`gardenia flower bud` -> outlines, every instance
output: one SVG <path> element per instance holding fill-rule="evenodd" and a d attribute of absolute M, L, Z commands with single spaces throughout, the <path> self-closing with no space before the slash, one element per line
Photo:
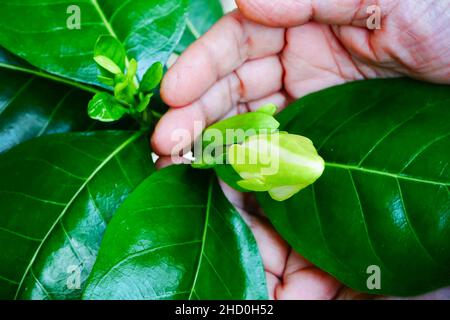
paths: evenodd
<path fill-rule="evenodd" d="M 273 200 L 282 201 L 286 200 L 313 183 L 321 176 L 324 170 L 324 161 L 318 154 L 311 140 L 298 135 L 289 134 L 285 132 L 278 132 L 276 133 L 256 135 L 248 138 L 241 144 L 232 145 L 229 149 L 228 154 L 228 161 L 243 180 L 237 182 L 239 186 L 246 190 L 259 192 L 268 191 Z"/>

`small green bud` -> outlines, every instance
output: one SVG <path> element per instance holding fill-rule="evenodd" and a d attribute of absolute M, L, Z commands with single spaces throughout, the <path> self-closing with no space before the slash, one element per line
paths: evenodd
<path fill-rule="evenodd" d="M 229 149 L 228 154 L 228 161 L 243 180 L 236 182 L 239 186 L 247 190 L 259 192 L 268 191 L 273 200 L 282 201 L 286 200 L 313 183 L 321 176 L 324 170 L 324 161 L 318 154 L 311 140 L 298 135 L 289 134 L 285 132 L 278 132 L 276 133 L 256 135 L 248 138 L 241 144 L 232 145 Z"/>
<path fill-rule="evenodd" d="M 132 58 L 128 64 L 127 69 L 127 75 L 126 75 L 129 82 L 130 83 L 132 83 L 137 72 L 138 64 L 136 60 Z"/>

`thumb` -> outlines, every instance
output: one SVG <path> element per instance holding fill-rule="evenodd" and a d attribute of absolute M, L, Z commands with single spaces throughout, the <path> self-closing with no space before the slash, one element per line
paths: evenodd
<path fill-rule="evenodd" d="M 314 21 L 327 24 L 342 25 L 366 26 L 366 20 L 374 13 L 374 9 L 373 5 L 382 6 L 385 1 L 377 0 L 235 0 L 241 12 L 249 19 L 264 25 L 272 27 L 292 27 L 302 25 L 310 21 Z M 381 16 L 387 8 L 377 7 L 381 9 Z"/>

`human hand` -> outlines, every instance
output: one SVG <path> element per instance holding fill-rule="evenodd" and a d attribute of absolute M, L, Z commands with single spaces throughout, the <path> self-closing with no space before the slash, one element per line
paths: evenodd
<path fill-rule="evenodd" d="M 361 79 L 405 75 L 433 82 L 450 83 L 450 34 L 449 23 L 450 1 L 382 0 L 318 0 L 312 1 L 284 0 L 242 0 L 237 2 L 240 9 L 226 16 L 184 53 L 169 71 L 162 83 L 161 94 L 166 103 L 173 108 L 160 120 L 152 139 L 153 148 L 161 157 L 179 153 L 182 147 L 179 142 L 171 140 L 171 133 L 177 129 L 184 129 L 190 133 L 189 145 L 195 139 L 194 124 L 197 120 L 205 126 L 230 115 L 256 109 L 269 101 L 282 107 L 308 93 L 345 82 Z M 260 215 L 243 215 L 255 233 L 266 270 L 271 297 L 293 299 L 304 298 L 323 299 L 346 296 L 355 297 L 353 292 L 341 289 L 341 285 L 331 277 L 311 265 L 291 250 Z M 381 30 L 368 30 L 365 23 L 370 14 L 365 9 L 372 4 L 376 4 L 381 8 Z M 238 208 L 243 208 L 244 196 L 235 194 L 233 202 Z"/>

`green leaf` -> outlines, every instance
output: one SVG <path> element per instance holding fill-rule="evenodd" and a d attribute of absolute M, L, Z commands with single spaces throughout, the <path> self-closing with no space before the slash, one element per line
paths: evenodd
<path fill-rule="evenodd" d="M 96 125 L 79 107 L 89 101 L 91 94 L 67 85 L 41 78 L 36 75 L 30 75 L 19 71 L 2 68 L 2 64 L 14 68 L 21 68 L 27 65 L 5 51 L 0 49 L 0 154 L 16 145 L 38 136 L 54 133 L 73 131 L 84 131 Z"/>
<path fill-rule="evenodd" d="M 219 0 L 189 0 L 189 5 L 188 14 L 186 20 L 186 29 L 181 40 L 176 49 L 176 52 L 181 53 L 193 42 L 210 29 L 211 26 L 223 16 L 223 10 Z"/>
<path fill-rule="evenodd" d="M 90 119 L 86 112 L 86 106 L 92 97 L 91 88 L 72 83 L 61 82 L 49 75 L 34 69 L 19 59 L 0 48 L 0 153 L 4 152 L 18 144 L 33 138 L 49 134 L 79 131 L 89 131 L 103 129 L 124 129 L 137 128 L 135 121 L 128 117 L 119 122 L 114 123 L 114 127 Z"/>
<path fill-rule="evenodd" d="M 208 172 L 191 170 L 188 166 L 172 166 L 156 173 L 142 183 L 132 194 L 120 208 L 110 224 L 103 240 L 98 258 L 84 293 L 85 299 L 267 299 L 267 294 L 264 271 L 253 235 L 238 213 L 226 199 L 217 183 Z"/>
<path fill-rule="evenodd" d="M 105 132 L 64 134 L 46 136 L 22 144 L 6 153 L 0 155 L 0 205 L 2 212 L 0 219 L 0 246 L 2 250 L 0 257 L 0 298 L 5 299 L 60 299 L 79 298 L 96 256 L 105 227 L 118 207 L 133 189 L 153 171 L 147 140 L 143 132 Z M 80 273 L 80 290 L 68 285 L 74 267 Z"/>
<path fill-rule="evenodd" d="M 105 69 L 114 75 L 120 74 L 122 72 L 119 66 L 118 66 L 110 59 L 108 57 L 99 55 L 99 56 L 94 57 L 95 62 L 101 67 Z"/>
<path fill-rule="evenodd" d="M 135 59 L 131 59 L 129 63 L 127 68 L 127 72 L 126 77 L 127 75 L 128 82 L 132 83 L 133 82 L 136 75 L 137 70 L 138 66 L 138 64 L 136 60 Z"/>
<path fill-rule="evenodd" d="M 140 84 L 140 90 L 143 92 L 149 92 L 156 88 L 159 84 L 160 83 L 163 76 L 163 66 L 160 62 L 156 62 L 148 69 L 144 75 Z"/>
<path fill-rule="evenodd" d="M 3 2 L 0 14 L 0 44 L 34 65 L 51 73 L 92 84 L 100 84 L 97 78 L 98 70 L 92 60 L 94 47 L 99 35 L 109 35 L 117 38 L 126 50 L 128 57 L 136 59 L 140 64 L 139 76 L 142 76 L 146 69 L 157 61 L 165 63 L 179 41 L 185 29 L 185 13 L 187 9 L 187 0 L 138 0 L 126 2 L 119 0 L 92 0 L 84 2 L 74 2 L 70 0 L 53 1 L 41 0 L 30 0 L 25 3 L 14 1 Z M 75 12 L 67 13 L 68 9 L 74 5 L 78 6 L 80 14 L 80 29 L 73 28 L 73 20 L 77 18 Z"/>
<path fill-rule="evenodd" d="M 450 285 L 450 87 L 429 84 L 403 79 L 357 82 L 333 88 L 302 98 L 278 116 L 284 131 L 309 137 L 315 144 L 326 163 L 325 173 L 313 186 L 304 190 L 288 201 L 278 203 L 263 195 L 258 195 L 266 213 L 281 235 L 301 254 L 311 262 L 354 289 L 370 293 L 408 296 L 426 292 Z M 367 285 L 368 269 L 373 264 L 381 269 L 381 289 L 370 290 Z"/>
<path fill-rule="evenodd" d="M 126 52 L 122 44 L 114 37 L 110 35 L 104 35 L 99 37 L 95 45 L 94 50 L 94 57 L 101 56 L 107 57 L 109 59 L 117 66 L 122 73 L 125 71 L 126 56 Z M 120 72 L 114 73 L 114 74 L 118 74 Z"/>
<path fill-rule="evenodd" d="M 122 118 L 129 111 L 124 107 L 111 95 L 107 93 L 97 93 L 93 98 L 88 105 L 88 113 L 91 118 L 97 120 L 104 122 L 109 122 L 116 121 Z"/>

